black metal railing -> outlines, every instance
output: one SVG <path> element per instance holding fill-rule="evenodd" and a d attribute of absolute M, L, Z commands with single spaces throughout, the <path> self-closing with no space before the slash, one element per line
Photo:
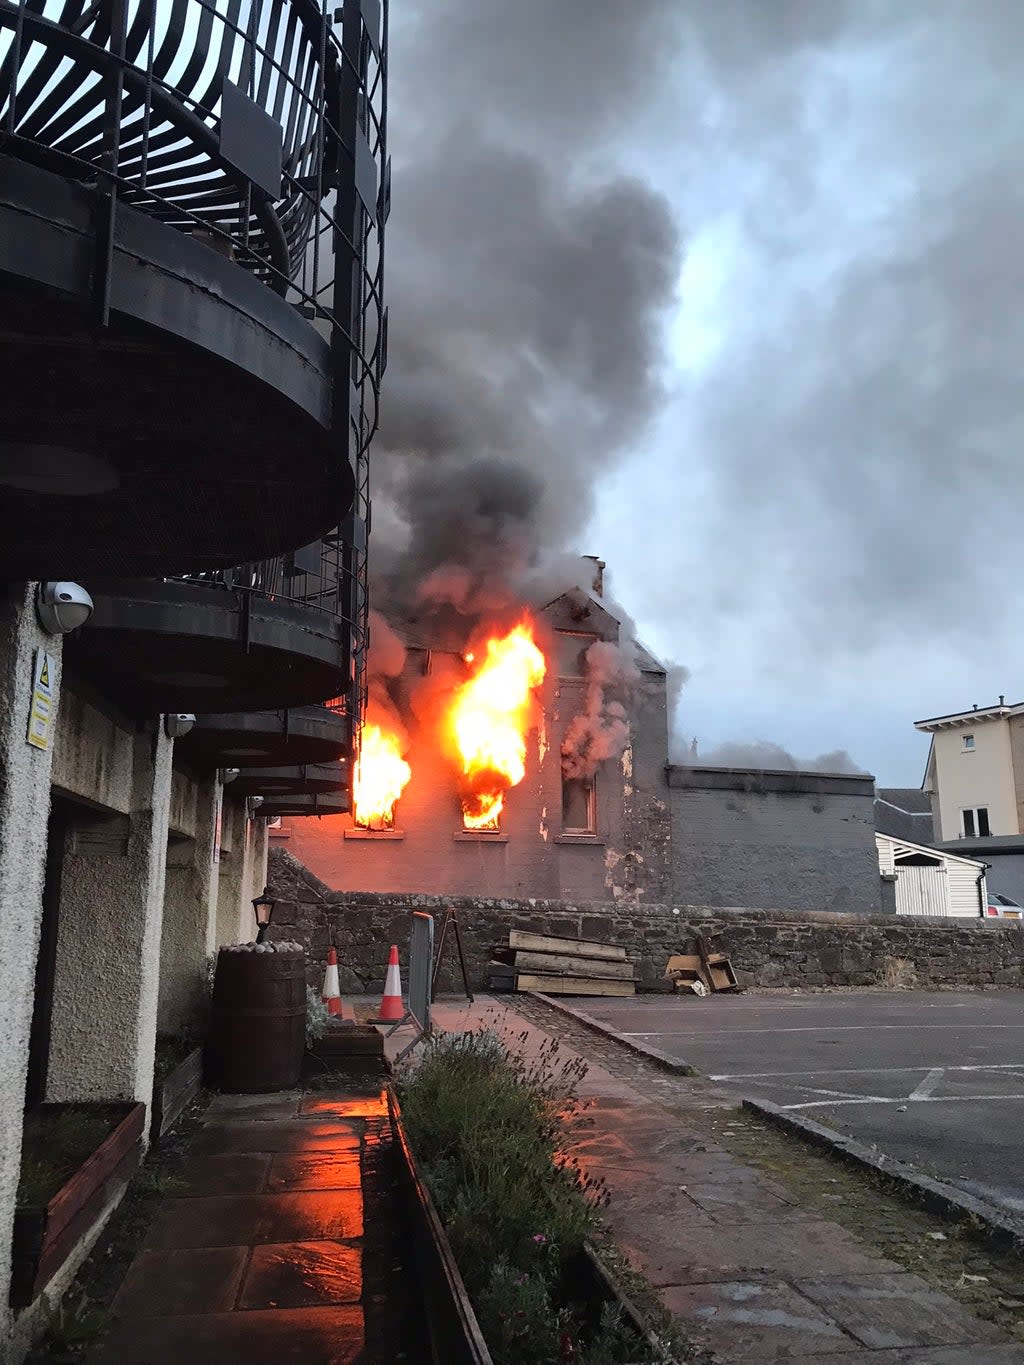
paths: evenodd
<path fill-rule="evenodd" d="M 369 513 L 368 449 L 378 423 L 379 389 L 387 358 L 387 316 L 383 301 L 384 231 L 390 205 L 390 170 L 386 152 L 388 0 L 0 0 L 0 149 L 95 187 L 98 198 L 96 283 L 101 322 L 109 316 L 109 283 L 118 209 L 125 204 L 213 247 L 294 305 L 333 344 L 334 436 L 355 477 L 355 500 L 336 536 L 325 540 L 321 565 L 315 574 L 290 573 L 286 558 L 229 571 L 232 585 L 329 609 L 350 624 L 357 672 L 349 702 L 358 718 L 364 698 L 362 666 L 367 631 L 366 544 Z M 229 586 L 228 575 L 205 577 Z"/>
<path fill-rule="evenodd" d="M 350 531 L 340 530 L 291 555 L 250 562 L 230 569 L 178 576 L 176 581 L 239 592 L 272 601 L 289 602 L 323 612 L 342 624 L 351 663 L 351 683 L 327 704 L 334 711 L 351 716 L 355 732 L 365 707 L 365 661 L 367 638 L 366 548 L 351 543 Z"/>

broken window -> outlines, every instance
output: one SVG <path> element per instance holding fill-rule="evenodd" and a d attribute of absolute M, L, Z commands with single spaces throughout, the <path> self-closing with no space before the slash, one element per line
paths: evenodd
<path fill-rule="evenodd" d="M 596 832 L 595 786 L 593 778 L 569 778 L 562 776 L 562 830 L 566 833 L 592 834 Z"/>
<path fill-rule="evenodd" d="M 961 811 L 962 816 L 963 830 L 962 837 L 988 837 L 990 833 L 990 827 L 988 810 L 985 806 L 975 808 L 965 808 Z"/>

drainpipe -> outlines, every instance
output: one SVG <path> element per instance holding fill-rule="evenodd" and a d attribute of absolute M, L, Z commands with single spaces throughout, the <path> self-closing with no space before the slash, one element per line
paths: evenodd
<path fill-rule="evenodd" d="M 983 900 L 982 893 L 982 882 L 984 881 L 987 871 L 991 870 L 992 865 L 987 863 L 982 865 L 982 869 L 977 878 L 976 885 L 979 904 L 979 913 L 982 918 L 987 918 L 986 913 L 987 907 Z"/>

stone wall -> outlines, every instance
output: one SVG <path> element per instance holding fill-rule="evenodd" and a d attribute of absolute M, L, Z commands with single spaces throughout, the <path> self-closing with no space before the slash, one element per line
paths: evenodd
<path fill-rule="evenodd" d="M 672 826 L 672 863 L 671 894 L 677 901 L 710 906 L 777 906 L 800 911 L 824 910 L 876 914 L 882 909 L 875 837 L 873 779 L 867 776 L 670 766 L 667 770 Z"/>
<path fill-rule="evenodd" d="M 919 985 L 1020 984 L 1024 978 L 1024 925 L 1007 921 L 920 920 L 904 917 L 643 904 L 613 905 L 606 902 L 575 902 L 333 892 L 284 850 L 274 849 L 270 857 L 269 883 L 279 899 L 269 937 L 302 940 L 309 954 L 309 982 L 319 988 L 327 949 L 333 938 L 339 953 L 339 970 L 343 994 L 381 991 L 390 943 L 398 944 L 405 971 L 411 909 L 424 909 L 439 916 L 448 904 L 457 909 L 472 986 L 481 987 L 492 947 L 512 928 L 569 936 L 588 937 L 623 944 L 635 960 L 642 989 L 665 989 L 662 973 L 669 954 L 686 950 L 695 931 L 708 936 L 718 949 L 729 952 L 743 984 L 782 986 L 864 985 L 879 984 L 888 965 L 899 959 L 911 963 Z M 459 987 L 455 946 L 446 949 L 439 987 L 443 991 Z"/>

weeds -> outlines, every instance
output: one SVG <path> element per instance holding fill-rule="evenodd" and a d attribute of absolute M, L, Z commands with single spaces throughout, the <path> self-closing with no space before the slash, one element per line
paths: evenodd
<path fill-rule="evenodd" d="M 307 1046 L 322 1037 L 327 1030 L 330 1020 L 330 1016 L 327 1006 L 324 1002 L 320 993 L 311 986 L 307 986 L 306 991 L 307 1004 L 306 1017 L 306 1036 Z"/>
<path fill-rule="evenodd" d="M 110 1130 L 110 1119 L 94 1110 L 69 1106 L 53 1107 L 45 1106 L 26 1115 L 23 1132 L 22 1155 L 17 1201 L 20 1207 L 43 1207 L 65 1182 L 100 1145 Z"/>
<path fill-rule="evenodd" d="M 576 1092 L 588 1066 L 580 1057 L 562 1060 L 556 1040 L 548 1039 L 531 1059 L 523 1055 L 530 1035 L 523 1033 L 508 1049 L 492 1031 L 442 1035 L 430 1042 L 416 1069 L 401 1074 L 398 1083 L 403 1115 L 418 1161 L 435 1200 L 487 1340 L 497 1365 L 548 1365 L 563 1358 L 600 1365 L 650 1358 L 627 1325 L 607 1319 L 588 1345 L 579 1347 L 580 1323 L 564 1293 L 565 1269 L 597 1229 L 608 1195 L 603 1181 L 585 1177 L 575 1159 L 564 1155 L 571 1133 L 589 1121 Z"/>
<path fill-rule="evenodd" d="M 101 1336 L 107 1325 L 107 1314 L 94 1306 L 85 1293 L 73 1296 L 69 1294 L 53 1306 L 47 1297 L 43 1295 L 43 1310 L 44 1332 L 39 1346 L 47 1351 L 47 1359 L 53 1362 L 76 1361 Z"/>
<path fill-rule="evenodd" d="M 889 957 L 884 960 L 879 976 L 879 982 L 884 988 L 894 990 L 911 989 L 916 985 L 918 980 L 915 965 L 912 960 L 899 957 Z"/>

